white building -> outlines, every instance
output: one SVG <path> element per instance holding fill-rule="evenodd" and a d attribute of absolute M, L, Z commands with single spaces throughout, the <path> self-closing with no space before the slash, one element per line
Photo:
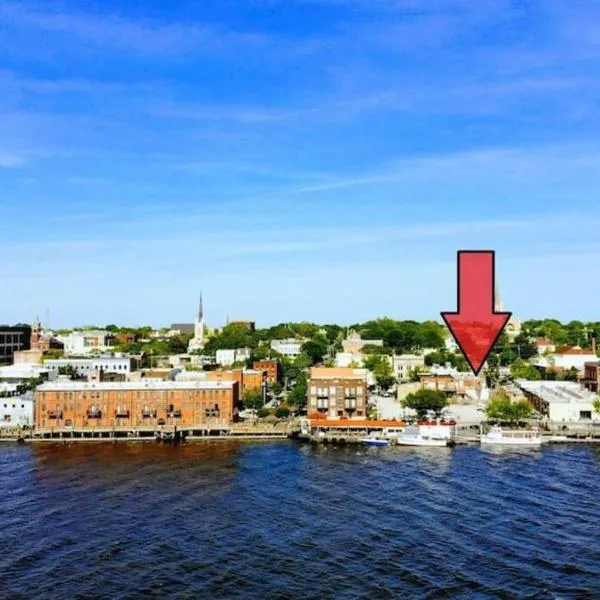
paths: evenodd
<path fill-rule="evenodd" d="M 194 325 L 194 337 L 190 341 L 188 347 L 188 353 L 202 349 L 205 343 L 205 339 L 206 331 L 203 313 L 203 304 L 202 295 L 200 293 L 198 313 Z"/>
<path fill-rule="evenodd" d="M 76 371 L 77 375 L 85 377 L 101 371 L 105 373 L 115 373 L 127 375 L 132 371 L 132 358 L 101 357 L 96 358 L 80 359 L 71 358 L 63 359 L 52 359 L 44 361 L 44 366 L 49 370 L 50 374 L 58 374 L 60 368 L 71 367 Z"/>
<path fill-rule="evenodd" d="M 552 369 L 552 368 L 569 370 L 574 369 L 583 373 L 585 367 L 585 363 L 598 360 L 596 354 L 589 350 L 584 350 L 579 347 L 571 347 L 549 355 L 535 358 L 534 366 Z"/>
<path fill-rule="evenodd" d="M 304 342 L 303 340 L 299 340 L 292 338 L 288 339 L 280 340 L 271 340 L 271 348 L 286 357 L 295 358 L 301 354 L 301 348 Z"/>
<path fill-rule="evenodd" d="M 58 336 L 58 338 L 64 345 L 64 354 L 68 356 L 78 356 L 87 355 L 96 352 L 106 352 L 115 344 L 115 337 L 111 332 L 96 330 L 89 331 L 77 331 L 65 336 Z"/>
<path fill-rule="evenodd" d="M 558 422 L 600 420 L 600 415 L 594 411 L 593 402 L 597 398 L 596 394 L 587 390 L 581 385 L 575 382 L 559 381 L 535 381 L 517 380 L 518 385 L 539 413 L 546 416 L 550 421 Z"/>
<path fill-rule="evenodd" d="M 32 426 L 34 422 L 34 403 L 32 391 L 21 395 L 8 397 L 0 397 L 0 427 Z"/>
<path fill-rule="evenodd" d="M 425 365 L 424 355 L 408 354 L 403 354 L 401 355 L 395 355 L 391 357 L 392 361 L 392 365 L 396 378 L 401 382 L 405 382 L 410 380 L 411 371 L 415 369 L 422 369 Z"/>
<path fill-rule="evenodd" d="M 357 367 L 362 367 L 364 360 L 364 355 L 359 353 L 337 352 L 335 358 L 335 366 L 340 368 Z"/>
<path fill-rule="evenodd" d="M 12 365 L 0 367 L 0 381 L 11 382 L 25 382 L 32 379 L 36 379 L 40 377 L 47 377 L 50 371 L 45 367 L 41 365 L 28 363 L 21 363 L 23 364 Z"/>
<path fill-rule="evenodd" d="M 216 351 L 216 363 L 225 366 L 229 366 L 237 362 L 247 361 L 250 357 L 251 352 L 249 348 L 240 348 L 238 349 L 222 349 Z"/>
<path fill-rule="evenodd" d="M 344 353 L 357 354 L 361 352 L 363 347 L 367 345 L 378 346 L 383 346 L 383 340 L 379 339 L 363 339 L 359 333 L 355 331 L 351 331 L 342 343 Z"/>

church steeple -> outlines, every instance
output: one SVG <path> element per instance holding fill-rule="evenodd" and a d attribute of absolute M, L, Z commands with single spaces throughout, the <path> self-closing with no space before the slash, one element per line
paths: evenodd
<path fill-rule="evenodd" d="M 495 282 L 494 287 L 494 311 L 499 312 L 503 312 L 504 310 L 501 298 L 499 293 L 497 284 Z"/>
<path fill-rule="evenodd" d="M 201 322 L 203 321 L 203 303 L 202 292 L 200 292 L 199 300 L 198 315 L 198 321 Z"/>

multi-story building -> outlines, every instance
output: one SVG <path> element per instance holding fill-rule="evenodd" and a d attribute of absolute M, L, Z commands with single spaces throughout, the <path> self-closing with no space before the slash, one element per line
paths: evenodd
<path fill-rule="evenodd" d="M 272 349 L 276 351 L 282 355 L 287 357 L 294 358 L 301 354 L 301 348 L 304 342 L 303 340 L 299 340 L 292 338 L 287 339 L 277 340 L 272 340 L 270 345 Z"/>
<path fill-rule="evenodd" d="M 110 347 L 114 346 L 115 338 L 114 334 L 106 331 L 94 330 L 84 331 L 73 332 L 66 336 L 59 337 L 59 339 L 64 345 L 64 349 L 65 355 L 73 356 L 89 354 L 93 352 L 98 352 L 107 351 Z"/>
<path fill-rule="evenodd" d="M 36 428 L 71 428 L 78 430 L 97 428 L 150 428 L 158 426 L 176 426 L 180 429 L 200 427 L 215 424 L 226 425 L 232 422 L 239 400 L 239 385 L 232 381 L 153 381 L 97 383 L 59 380 L 42 384 L 36 389 L 35 422 Z"/>
<path fill-rule="evenodd" d="M 488 398 L 489 392 L 483 375 L 475 376 L 471 373 L 465 372 L 460 372 L 451 367 L 433 367 L 430 372 L 420 374 L 419 379 L 422 388 L 432 390 L 444 392 L 447 396 L 452 398 L 456 403 L 470 403 L 484 401 Z"/>
<path fill-rule="evenodd" d="M 264 360 L 253 361 L 253 369 L 259 371 L 266 371 L 268 383 L 272 384 L 279 381 L 280 377 L 280 369 L 279 362 L 276 360 L 264 359 Z"/>
<path fill-rule="evenodd" d="M 592 361 L 584 363 L 584 377 L 582 382 L 586 388 L 590 391 L 598 393 L 600 390 L 600 361 Z"/>
<path fill-rule="evenodd" d="M 15 352 L 20 351 L 25 349 L 29 349 L 30 345 L 31 328 L 28 326 L 0 326 L 0 364 L 12 364 Z"/>
<path fill-rule="evenodd" d="M 6 395 L 0 395 L 0 427 L 31 427 L 34 422 L 34 401 L 32 392 Z"/>
<path fill-rule="evenodd" d="M 323 417 L 331 419 L 350 418 L 364 419 L 366 415 L 367 401 L 367 375 L 365 369 L 313 367 L 310 372 L 310 379 L 308 385 L 308 416 Z"/>
<path fill-rule="evenodd" d="M 101 371 L 105 374 L 119 374 L 125 376 L 129 375 L 133 369 L 133 361 L 130 357 L 126 358 L 103 357 L 80 359 L 70 358 L 45 360 L 44 365 L 49 371 L 51 375 L 58 374 L 60 370 L 71 367 L 79 377 L 87 377 Z"/>
<path fill-rule="evenodd" d="M 589 350 L 575 346 L 571 347 L 558 348 L 555 352 L 546 356 L 536 357 L 533 364 L 537 367 L 548 370 L 569 370 L 573 369 L 583 374 L 586 362 L 592 362 L 597 360 L 595 349 Z"/>
<path fill-rule="evenodd" d="M 228 366 L 232 365 L 237 362 L 247 361 L 250 357 L 250 348 L 239 348 L 237 349 L 221 349 L 216 351 L 216 360 L 217 364 L 224 366 Z"/>
<path fill-rule="evenodd" d="M 210 371 L 182 371 L 175 376 L 175 381 L 196 381 L 237 382 L 242 393 L 248 390 L 262 390 L 267 380 L 267 373 L 265 370 L 243 369 L 235 369 L 223 370 L 219 369 Z"/>
<path fill-rule="evenodd" d="M 393 370 L 397 378 L 400 382 L 405 382 L 410 380 L 411 372 L 415 370 L 422 369 L 425 365 L 424 356 L 415 354 L 403 354 L 399 355 L 395 355 L 391 357 Z"/>
<path fill-rule="evenodd" d="M 134 332 L 118 332 L 115 336 L 115 341 L 117 344 L 128 345 L 138 343 L 142 337 L 141 334 Z"/>

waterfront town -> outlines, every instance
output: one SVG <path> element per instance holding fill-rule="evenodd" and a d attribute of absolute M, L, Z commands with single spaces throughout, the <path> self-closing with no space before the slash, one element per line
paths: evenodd
<path fill-rule="evenodd" d="M 207 326 L 201 295 L 193 322 L 161 327 L 124 328 L 113 325 L 54 331 L 37 318 L 32 323 L 0 327 L 0 390 L 1 401 L 0 430 L 3 439 L 37 440 L 78 439 L 189 439 L 218 436 L 285 437 L 299 427 L 307 434 L 318 432 L 327 439 L 357 433 L 364 436 L 413 422 L 444 424 L 467 431 L 496 420 L 518 427 L 535 424 L 545 430 L 592 439 L 595 425 L 600 425 L 600 363 L 596 340 L 600 332 L 600 323 L 510 320 L 480 373 L 475 377 L 447 329 L 435 320 L 421 323 L 383 318 L 351 326 L 286 323 L 259 330 L 251 320 L 231 320 L 218 329 Z"/>

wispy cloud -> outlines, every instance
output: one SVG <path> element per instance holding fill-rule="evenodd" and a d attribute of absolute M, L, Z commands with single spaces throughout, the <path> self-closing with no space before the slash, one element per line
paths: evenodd
<path fill-rule="evenodd" d="M 25 164 L 25 160 L 22 156 L 10 153 L 0 152 L 0 168 L 13 168 L 22 166 Z"/>
<path fill-rule="evenodd" d="M 238 32 L 226 29 L 220 29 L 196 22 L 159 22 L 151 19 L 141 20 L 131 20 L 117 14 L 96 14 L 63 8 L 58 4 L 33 6 L 29 4 L 10 2 L 5 2 L 0 5 L 0 21 L 13 27 L 35 29 L 52 34 L 58 34 L 83 41 L 112 50 L 127 50 L 146 55 L 170 53 L 178 53 L 194 50 L 214 51 L 226 49 L 232 44 L 257 45 L 263 44 L 267 37 L 260 34 L 249 32 Z"/>

